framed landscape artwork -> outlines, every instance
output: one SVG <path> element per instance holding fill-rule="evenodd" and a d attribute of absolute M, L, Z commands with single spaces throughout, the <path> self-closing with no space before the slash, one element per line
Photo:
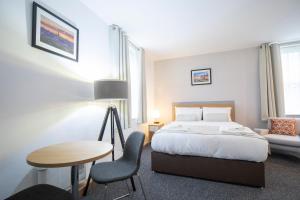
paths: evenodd
<path fill-rule="evenodd" d="M 201 85 L 210 84 L 212 83 L 211 76 L 211 69 L 209 68 L 205 68 L 207 69 L 203 69 L 191 70 L 191 83 L 193 86 L 196 85 Z"/>
<path fill-rule="evenodd" d="M 75 27 L 61 18 L 57 16 L 40 5 L 33 1 L 33 7 L 32 30 L 32 46 L 39 49 L 61 56 L 78 62 L 79 33 L 79 30 Z"/>

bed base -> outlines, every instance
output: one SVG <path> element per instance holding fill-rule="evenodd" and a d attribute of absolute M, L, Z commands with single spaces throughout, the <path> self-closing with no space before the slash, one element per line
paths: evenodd
<path fill-rule="evenodd" d="M 153 151 L 151 153 L 152 166 L 152 170 L 157 172 L 169 174 L 199 178 L 216 181 L 238 184 L 257 187 L 265 187 L 265 168 L 263 162 L 255 162 L 236 160 L 230 160 L 224 159 L 193 156 L 172 155 Z"/>

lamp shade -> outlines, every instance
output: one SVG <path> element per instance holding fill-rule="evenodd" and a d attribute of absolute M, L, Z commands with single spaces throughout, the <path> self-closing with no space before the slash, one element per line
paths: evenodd
<path fill-rule="evenodd" d="M 157 119 L 160 118 L 160 114 L 159 110 L 153 110 L 152 115 L 153 119 Z"/>
<path fill-rule="evenodd" d="M 94 95 L 95 99 L 121 100 L 128 99 L 128 85 L 127 81 L 117 80 L 98 80 L 94 82 Z"/>

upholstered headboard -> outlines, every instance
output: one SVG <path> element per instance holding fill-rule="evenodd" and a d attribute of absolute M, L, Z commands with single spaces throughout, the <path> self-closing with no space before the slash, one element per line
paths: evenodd
<path fill-rule="evenodd" d="M 175 119 L 175 107 L 210 107 L 231 107 L 231 117 L 232 121 L 235 121 L 235 110 L 234 101 L 209 101 L 205 102 L 176 102 L 172 104 L 172 118 L 173 122 Z"/>

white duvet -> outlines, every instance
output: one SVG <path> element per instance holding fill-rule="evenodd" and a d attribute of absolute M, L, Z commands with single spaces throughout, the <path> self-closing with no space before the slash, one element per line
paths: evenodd
<path fill-rule="evenodd" d="M 206 122 L 202 121 L 184 122 L 175 121 L 163 127 L 153 135 L 151 145 L 153 150 L 159 152 L 171 154 L 184 155 L 199 156 L 221 158 L 226 159 L 245 160 L 247 161 L 262 162 L 266 160 L 268 155 L 268 141 L 263 137 L 254 132 L 250 129 L 234 122 Z"/>

